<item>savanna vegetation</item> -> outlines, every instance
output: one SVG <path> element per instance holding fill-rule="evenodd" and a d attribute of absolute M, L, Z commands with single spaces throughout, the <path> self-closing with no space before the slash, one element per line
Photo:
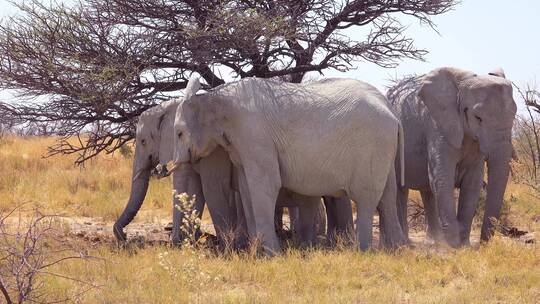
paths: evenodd
<path fill-rule="evenodd" d="M 84 258 L 67 260 L 52 266 L 48 272 L 62 274 L 61 277 L 44 274 L 38 276 L 44 284 L 39 291 L 47 295 L 47 299 L 62 299 L 82 303 L 181 303 L 185 302 L 214 303 L 276 303 L 285 299 L 300 303 L 314 302 L 461 303 L 537 303 L 540 299 L 540 248 L 536 244 L 497 235 L 493 242 L 481 246 L 475 241 L 472 248 L 457 250 L 417 242 L 416 247 L 389 253 L 378 251 L 362 253 L 343 245 L 336 250 L 318 249 L 305 250 L 289 249 L 281 256 L 270 259 L 258 257 L 254 250 L 241 253 L 218 253 L 208 248 L 174 248 L 164 245 L 151 246 L 143 245 L 121 249 L 113 241 L 88 242 L 68 233 L 69 228 L 58 219 L 57 224 L 62 234 L 63 242 L 54 244 L 67 247 L 53 254 L 58 258 L 75 253 L 83 254 Z M 44 212 L 69 216 L 98 218 L 111 224 L 122 209 L 129 194 L 131 161 L 130 150 L 126 148 L 111 155 L 98 156 L 82 168 L 74 165 L 71 157 L 59 156 L 43 158 L 47 147 L 55 138 L 4 136 L 0 145 L 0 206 L 4 213 L 20 204 L 35 205 Z M 540 214 L 539 193 L 530 186 L 512 182 L 508 188 L 503 219 L 508 225 L 537 234 L 540 228 Z M 153 180 L 141 214 L 136 221 L 154 221 L 170 218 L 170 182 L 166 180 Z M 417 232 L 421 240 L 424 234 Z"/>
<path fill-rule="evenodd" d="M 512 178 L 506 193 L 499 232 L 489 244 L 478 244 L 479 220 L 475 222 L 472 247 L 457 250 L 425 243 L 423 216 L 416 192 L 411 197 L 414 246 L 393 252 L 379 251 L 361 252 L 344 243 L 334 249 L 320 248 L 301 250 L 288 247 L 282 255 L 271 258 L 259 257 L 255 246 L 244 252 L 218 252 L 205 243 L 179 248 L 157 243 L 139 242 L 121 246 L 112 239 L 111 227 L 129 197 L 134 132 L 137 115 L 179 92 L 192 74 L 202 75 L 207 89 L 218 86 L 230 78 L 279 77 L 286 81 L 301 82 L 308 72 L 354 69 L 356 61 L 365 61 L 385 67 L 395 67 L 404 59 L 425 59 L 428 50 L 415 45 L 413 35 L 397 16 L 405 16 L 435 28 L 432 17 L 453 10 L 460 1 L 448 0 L 372 1 L 292 0 L 189 0 L 175 1 L 97 0 L 66 2 L 16 1 L 19 13 L 0 22 L 0 89 L 16 91 L 14 100 L 0 102 L 0 300 L 9 303 L 189 303 L 534 303 L 540 303 L 540 250 L 537 239 L 540 228 L 540 111 L 538 90 L 527 90 L 521 93 L 530 110 L 519 118 L 515 130 L 515 146 L 519 161 L 513 164 Z M 171 178 L 152 181 L 137 222 L 161 224 L 171 218 Z M 64 219 L 79 219 L 85 224 L 103 223 L 100 228 L 107 238 L 82 238 Z M 353 41 L 346 33 L 353 28 L 366 34 Z M 527 237 L 509 237 L 509 229 L 528 232 Z"/>

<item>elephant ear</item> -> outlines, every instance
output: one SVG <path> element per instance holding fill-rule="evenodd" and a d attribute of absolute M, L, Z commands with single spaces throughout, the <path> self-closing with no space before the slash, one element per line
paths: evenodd
<path fill-rule="evenodd" d="M 178 102 L 174 100 L 167 103 L 164 107 L 163 112 L 158 119 L 157 132 L 158 130 L 160 139 L 158 150 L 159 148 L 159 160 L 161 164 L 166 164 L 173 159 L 173 142 L 170 138 L 174 132 L 174 121 L 176 110 L 178 106 Z"/>
<path fill-rule="evenodd" d="M 497 68 L 489 73 L 487 74 L 494 76 L 505 78 L 506 78 L 506 77 L 505 73 L 503 69 L 499 67 L 500 68 Z"/>
<path fill-rule="evenodd" d="M 419 90 L 418 95 L 420 99 L 427 107 L 431 116 L 447 141 L 452 146 L 456 148 L 461 148 L 464 135 L 464 131 L 459 103 L 459 83 L 467 78 L 476 76 L 474 74 L 453 68 L 440 68 L 431 72 L 424 77 Z"/>

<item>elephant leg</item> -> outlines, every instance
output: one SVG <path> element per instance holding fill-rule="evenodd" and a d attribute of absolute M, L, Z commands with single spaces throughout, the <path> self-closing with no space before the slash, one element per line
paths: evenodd
<path fill-rule="evenodd" d="M 280 252 L 280 245 L 275 231 L 274 218 L 276 202 L 280 188 L 279 174 L 274 174 L 272 179 L 272 169 L 262 167 L 257 165 L 265 161 L 248 161 L 243 163 L 243 172 L 239 172 L 240 184 L 240 189 L 242 196 L 242 202 L 248 225 L 248 231 L 251 238 L 257 238 L 261 241 L 263 250 L 266 254 L 273 255 Z M 275 168 L 278 168 L 277 163 Z"/>
<path fill-rule="evenodd" d="M 297 241 L 301 241 L 300 232 L 301 227 L 300 216 L 300 209 L 297 205 L 293 207 L 289 206 L 287 208 L 289 216 L 290 224 L 290 230 L 296 240 Z M 284 207 L 280 207 L 281 210 Z M 292 199 L 291 197 L 291 201 L 292 203 Z"/>
<path fill-rule="evenodd" d="M 236 168 L 238 179 L 240 196 L 241 198 L 242 210 L 246 224 L 247 231 L 248 237 L 254 236 L 256 232 L 255 229 L 255 221 L 254 214 L 252 208 L 251 197 L 248 185 L 245 174 L 242 167 Z"/>
<path fill-rule="evenodd" d="M 327 215 L 327 240 L 331 243 L 335 243 L 336 239 L 337 225 L 336 204 L 332 201 L 333 198 L 328 196 L 324 196 L 323 199 Z"/>
<path fill-rule="evenodd" d="M 427 238 L 437 242 L 444 240 L 444 236 L 443 236 L 440 222 L 437 208 L 435 199 L 432 192 L 429 190 L 422 190 L 420 192 L 425 211 L 425 216 L 427 224 Z"/>
<path fill-rule="evenodd" d="M 222 148 L 218 148 L 212 153 L 200 161 L 199 170 L 205 197 L 213 224 L 216 231 L 216 235 L 221 242 L 230 243 L 233 230 L 233 226 L 236 219 L 236 208 L 231 180 L 232 172 L 232 164 L 227 154 Z"/>
<path fill-rule="evenodd" d="M 187 193 L 191 198 L 194 194 L 196 199 L 194 208 L 200 218 L 204 210 L 205 197 L 203 193 L 201 180 L 199 174 L 190 167 L 186 167 L 180 172 L 173 172 L 173 188 L 177 194 Z M 177 197 L 173 196 L 173 227 L 171 236 L 173 245 L 179 245 L 185 236 L 181 230 L 182 221 L 185 215 L 180 208 L 180 203 Z M 197 231 L 195 236 L 196 238 L 200 237 L 201 232 Z"/>
<path fill-rule="evenodd" d="M 246 217 L 244 213 L 241 196 L 239 191 L 234 191 L 234 195 L 236 210 L 236 220 L 234 229 L 235 233 L 235 239 L 234 241 L 235 249 L 239 250 L 247 248 L 249 241 L 249 237 L 247 224 Z"/>
<path fill-rule="evenodd" d="M 434 195 L 435 200 L 441 223 L 443 234 L 448 245 L 455 248 L 459 247 L 461 243 L 459 232 L 459 224 L 456 211 L 454 195 L 456 167 L 457 161 L 457 156 L 450 153 L 431 152 L 428 157 L 428 168 L 430 187 Z M 440 137 L 435 143 L 428 143 L 428 151 L 445 151 L 449 149 L 444 142 L 444 138 Z"/>
<path fill-rule="evenodd" d="M 318 198 L 317 208 L 317 212 L 316 212 L 313 230 L 315 234 L 316 242 L 319 240 L 324 239 L 326 235 L 326 226 L 327 222 L 326 211 L 323 203 L 322 203 L 320 198 Z"/>
<path fill-rule="evenodd" d="M 408 219 L 408 201 L 409 189 L 407 188 L 398 186 L 396 198 L 398 218 L 404 234 L 407 239 L 409 234 Z"/>
<path fill-rule="evenodd" d="M 480 190 L 482 186 L 483 176 L 483 161 L 477 167 L 470 170 L 465 174 L 461 183 L 460 189 L 458 209 L 458 220 L 460 224 L 460 236 L 462 245 L 469 246 L 471 241 L 469 240 L 472 223 L 479 200 Z"/>
<path fill-rule="evenodd" d="M 371 202 L 371 206 L 366 204 L 367 205 L 360 210 L 359 208 L 357 215 L 357 222 L 356 226 L 357 232 L 357 238 L 359 245 L 360 250 L 365 251 L 370 249 L 372 245 L 373 225 L 373 217 L 376 210 L 376 204 Z"/>
<path fill-rule="evenodd" d="M 274 221 L 276 233 L 279 235 L 284 235 L 284 221 L 283 223 L 284 208 L 280 206 L 276 206 L 276 208 L 274 216 Z M 290 215 L 290 209 L 289 211 L 289 217 Z M 291 231 L 292 229 L 292 223 L 291 225 Z"/>
<path fill-rule="evenodd" d="M 352 204 L 351 200 L 346 196 L 341 197 L 333 198 L 333 200 L 336 205 L 337 232 L 347 238 L 354 234 L 354 227 L 352 209 Z"/>
<path fill-rule="evenodd" d="M 351 197 L 357 204 L 356 236 L 360 250 L 365 251 L 370 249 L 372 245 L 373 229 L 373 217 L 383 193 L 384 187 L 379 188 L 381 189 L 373 189 L 370 191 L 360 188 L 351 191 Z"/>
<path fill-rule="evenodd" d="M 240 189 L 240 180 L 239 171 L 241 171 L 238 166 L 233 166 L 232 176 L 231 181 L 231 187 L 233 190 L 232 194 L 234 199 L 236 212 L 236 220 L 234 223 L 235 241 L 234 239 L 235 249 L 239 250 L 246 249 L 249 243 L 249 239 L 248 226 L 246 216 L 244 212 Z"/>
<path fill-rule="evenodd" d="M 297 203 L 299 212 L 299 223 L 298 234 L 300 237 L 300 243 L 302 247 L 307 247 L 313 245 L 315 241 L 315 230 L 317 214 L 319 209 L 320 201 L 320 197 L 313 197 L 296 194 L 293 195 L 293 200 Z"/>
<path fill-rule="evenodd" d="M 380 242 L 382 247 L 389 249 L 395 249 L 407 244 L 407 240 L 404 234 L 398 218 L 396 202 L 397 187 L 394 168 L 388 177 L 383 194 L 378 206 L 380 217 Z"/>
<path fill-rule="evenodd" d="M 350 199 L 347 197 L 340 197 L 338 198 L 327 196 L 323 197 L 327 215 L 327 239 L 333 244 L 339 238 L 350 239 L 353 234 L 354 230 L 352 211 L 352 205 Z"/>

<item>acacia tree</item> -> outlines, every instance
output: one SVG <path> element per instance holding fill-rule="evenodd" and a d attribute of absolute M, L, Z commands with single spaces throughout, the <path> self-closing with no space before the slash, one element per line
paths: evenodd
<path fill-rule="evenodd" d="M 90 0 L 70 5 L 60 3 L 44 4 L 37 0 L 16 4 L 20 13 L 4 20 L 0 26 L 0 88 L 17 90 L 18 102 L 3 105 L 5 113 L 27 123 L 55 124 L 57 133 L 62 136 L 50 149 L 50 153 L 79 153 L 78 164 L 103 151 L 112 152 L 134 137 L 134 119 L 143 112 L 184 87 L 192 73 L 200 74 L 208 89 L 225 83 L 226 78 L 263 77 L 287 77 L 290 82 L 301 82 L 306 72 L 321 72 L 327 69 L 347 71 L 358 61 L 368 61 L 383 67 L 395 67 L 402 58 L 422 59 L 427 51 L 413 46 L 413 39 L 405 36 L 405 27 L 395 18 L 400 14 L 408 15 L 433 28 L 431 17 L 448 11 L 456 5 L 456 0 L 180 0 Z M 357 29 L 365 34 L 353 39 L 346 34 L 349 29 Z M 80 137 L 78 142 L 68 141 L 74 134 Z"/>

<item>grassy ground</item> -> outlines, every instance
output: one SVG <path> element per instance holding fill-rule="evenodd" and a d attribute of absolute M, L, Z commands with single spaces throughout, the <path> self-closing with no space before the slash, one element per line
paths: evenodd
<path fill-rule="evenodd" d="M 488 246 L 483 246 L 479 249 L 468 249 L 436 253 L 433 249 L 413 250 L 408 249 L 392 254 L 379 252 L 361 253 L 353 250 L 333 251 L 316 250 L 304 252 L 293 250 L 274 258 L 254 258 L 249 255 L 216 256 L 204 251 L 171 250 L 165 247 L 154 247 L 132 254 L 101 248 L 95 252 L 106 260 L 65 264 L 59 271 L 103 286 L 83 295 L 82 303 L 281 303 L 285 302 L 296 303 L 540 303 L 540 265 L 538 248 L 519 244 L 498 238 Z M 55 285 L 63 291 L 74 292 L 73 286 L 69 285 Z"/>
<path fill-rule="evenodd" d="M 276 258 L 258 258 L 250 253 L 217 255 L 207 250 L 182 250 L 161 246 L 133 250 L 121 250 L 110 244 L 88 244 L 73 240 L 89 254 L 100 259 L 67 261 L 54 267 L 54 271 L 98 286 L 78 297 L 72 296 L 89 286 L 83 284 L 50 276 L 43 276 L 46 290 L 58 296 L 67 296 L 72 302 L 85 303 L 278 303 L 286 302 L 313 303 L 540 303 L 540 249 L 538 244 L 527 244 L 498 236 L 490 244 L 459 250 L 427 246 L 390 253 L 377 251 L 361 253 L 349 248 L 330 251 L 321 249 L 305 251 L 291 250 Z M 131 159 L 118 154 L 100 157 L 82 168 L 74 167 L 72 157 L 41 158 L 52 139 L 40 138 L 25 139 L 9 138 L 0 143 L 0 208 L 7 209 L 24 202 L 38 203 L 44 208 L 60 211 L 71 216 L 101 217 L 106 220 L 114 220 L 128 199 Z M 537 233 L 539 228 L 540 206 L 537 195 L 530 188 L 512 183 L 507 190 L 508 219 L 512 224 Z M 167 180 L 152 181 L 148 196 L 143 206 L 144 214 L 139 220 L 146 221 L 170 216 L 170 187 Z"/>
<path fill-rule="evenodd" d="M 51 138 L 6 138 L 0 141 L 0 208 L 8 208 L 24 203 L 41 204 L 50 210 L 64 213 L 74 216 L 101 217 L 105 220 L 114 220 L 121 212 L 129 197 L 131 177 L 131 156 L 125 156 L 118 152 L 113 155 L 103 155 L 86 163 L 84 167 L 79 167 L 74 165 L 75 156 L 59 156 L 47 158 L 42 157 L 48 153 L 46 147 L 55 141 Z M 169 179 L 151 181 L 145 203 L 142 209 L 142 217 L 146 219 L 169 214 L 172 207 L 171 200 L 171 188 Z"/>

